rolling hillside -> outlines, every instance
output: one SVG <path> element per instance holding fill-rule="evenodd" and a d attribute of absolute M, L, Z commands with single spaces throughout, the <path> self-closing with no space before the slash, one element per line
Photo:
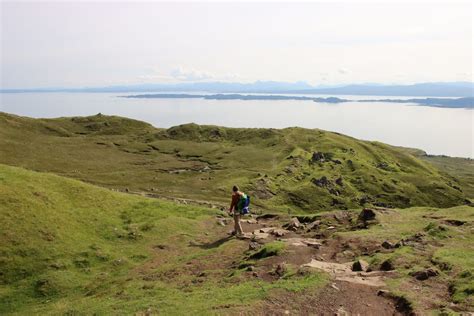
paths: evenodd
<path fill-rule="evenodd" d="M 167 198 L 185 198 L 215 203 L 219 205 L 227 204 L 229 188 L 236 183 L 253 196 L 253 204 L 262 209 L 290 212 L 311 212 L 334 209 L 349 209 L 363 206 L 400 207 L 423 206 L 448 207 L 468 203 L 461 183 L 456 179 L 402 149 L 377 142 L 362 141 L 336 133 L 298 128 L 276 129 L 243 129 L 189 124 L 160 130 L 146 123 L 124 118 L 99 115 L 87 117 L 48 119 L 33 119 L 0 113 L 0 163 L 59 174 L 102 186 L 123 191 L 143 192 Z"/>
<path fill-rule="evenodd" d="M 348 310 L 363 314 L 375 312 L 379 315 L 407 315 L 414 311 L 421 314 L 472 311 L 474 283 L 472 236 L 473 214 L 471 206 L 464 206 L 447 209 L 415 208 L 401 210 L 375 209 L 375 220 L 361 228 L 359 210 L 340 211 L 298 216 L 289 222 L 301 221 L 293 232 L 288 230 L 288 216 L 251 218 L 243 224 L 246 232 L 253 232 L 255 241 L 230 238 L 226 233 L 231 224 L 221 212 L 210 209 L 188 206 L 116 192 L 51 174 L 35 172 L 0 164 L 0 313 L 7 315 L 65 315 L 88 314 L 144 315 L 267 314 L 312 314 L 322 312 L 329 314 Z M 331 273 L 332 269 L 350 266 L 354 260 L 366 260 L 371 272 L 363 272 L 366 278 L 360 279 L 359 273 L 345 269 L 340 275 Z"/>

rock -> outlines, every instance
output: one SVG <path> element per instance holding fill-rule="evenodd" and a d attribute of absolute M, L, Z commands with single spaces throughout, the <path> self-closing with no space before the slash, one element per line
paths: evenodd
<path fill-rule="evenodd" d="M 336 228 L 335 226 L 331 226 L 327 227 L 327 230 L 332 230 Z"/>
<path fill-rule="evenodd" d="M 261 246 L 262 245 L 256 242 L 252 241 L 249 244 L 249 250 L 253 251 L 259 249 Z"/>
<path fill-rule="evenodd" d="M 278 228 L 275 227 L 263 227 L 265 228 L 261 228 L 257 230 L 255 230 L 261 233 L 271 233 L 276 229 Z"/>
<path fill-rule="evenodd" d="M 223 218 L 218 218 L 217 220 L 217 224 L 221 226 L 226 226 L 227 224 L 227 219 Z"/>
<path fill-rule="evenodd" d="M 377 292 L 377 296 L 388 297 L 390 297 L 390 292 L 386 290 L 382 290 L 382 289 Z"/>
<path fill-rule="evenodd" d="M 310 161 L 313 163 L 324 162 L 328 160 L 325 156 L 325 154 L 321 152 L 313 152 L 312 156 Z"/>
<path fill-rule="evenodd" d="M 386 249 L 391 249 L 396 247 L 390 242 L 386 240 L 386 242 L 385 240 L 382 244 L 382 247 Z"/>
<path fill-rule="evenodd" d="M 276 229 L 271 232 L 271 233 L 277 237 L 282 237 L 288 233 L 289 233 L 289 231 L 284 229 Z"/>
<path fill-rule="evenodd" d="M 328 177 L 324 176 L 319 179 L 314 178 L 310 181 L 314 184 L 319 187 L 329 187 L 331 185 L 331 181 L 326 178 Z"/>
<path fill-rule="evenodd" d="M 295 216 L 294 218 L 292 218 L 290 222 L 284 225 L 283 227 L 289 230 L 291 230 L 296 231 L 300 226 L 301 228 L 301 223 L 299 221 Z"/>
<path fill-rule="evenodd" d="M 439 275 L 439 272 L 436 270 L 432 268 L 427 268 L 429 269 L 418 271 L 412 272 L 411 271 L 410 276 L 414 277 L 418 280 L 422 281 L 426 280 L 431 277 L 433 277 Z"/>
<path fill-rule="evenodd" d="M 276 268 L 275 270 L 275 274 L 279 276 L 280 277 L 284 276 L 284 275 L 287 271 L 288 270 L 286 264 L 284 263 L 279 263 Z"/>
<path fill-rule="evenodd" d="M 356 261 L 352 264 L 352 271 L 367 271 L 368 267 L 369 269 L 369 264 L 364 260 L 360 259 Z"/>
<path fill-rule="evenodd" d="M 309 239 L 309 238 L 307 239 L 301 239 L 301 243 L 305 244 L 307 246 L 312 247 L 318 249 L 323 245 L 319 242 L 313 239 Z"/>
<path fill-rule="evenodd" d="M 307 226 L 306 229 L 308 232 L 315 229 L 318 229 L 321 223 L 321 221 L 319 220 L 315 220 L 317 221 L 314 221 Z"/>
<path fill-rule="evenodd" d="M 336 286 L 337 285 L 333 283 L 332 282 L 331 287 L 338 291 L 340 291 L 340 289 Z"/>
<path fill-rule="evenodd" d="M 258 221 L 257 220 L 252 218 L 253 219 L 249 219 L 245 221 L 249 224 L 258 224 Z"/>
<path fill-rule="evenodd" d="M 402 240 L 400 241 L 398 241 L 394 246 L 394 248 L 399 248 L 405 246 L 405 242 Z"/>
<path fill-rule="evenodd" d="M 394 265 L 393 264 L 392 260 L 388 259 L 384 261 L 383 261 L 380 266 L 380 270 L 383 271 L 391 271 L 395 269 Z"/>
<path fill-rule="evenodd" d="M 259 240 L 266 239 L 270 236 L 269 233 L 258 232 L 254 232 L 253 235 L 252 239 L 255 240 Z"/>
<path fill-rule="evenodd" d="M 445 223 L 455 226 L 461 226 L 465 224 L 467 222 L 465 221 L 453 219 L 448 219 L 444 221 L 447 222 Z"/>
<path fill-rule="evenodd" d="M 359 215 L 358 220 L 361 221 L 366 222 L 372 220 L 373 220 L 376 218 L 376 214 L 374 210 L 368 208 L 364 208 Z"/>
<path fill-rule="evenodd" d="M 335 316 L 350 316 L 350 313 L 345 310 L 343 306 L 340 306 L 336 313 L 335 312 Z"/>

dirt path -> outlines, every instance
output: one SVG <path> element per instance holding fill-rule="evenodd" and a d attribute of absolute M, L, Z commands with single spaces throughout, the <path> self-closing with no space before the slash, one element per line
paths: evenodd
<path fill-rule="evenodd" d="M 260 260 L 248 275 L 260 278 L 268 282 L 274 282 L 279 278 L 274 272 L 277 267 L 283 264 L 315 269 L 328 273 L 332 279 L 323 289 L 307 290 L 301 292 L 275 291 L 253 312 L 259 315 L 378 315 L 405 315 L 409 313 L 401 303 L 395 298 L 379 295 L 379 290 L 385 289 L 385 281 L 393 273 L 384 271 L 364 272 L 355 272 L 351 269 L 354 257 L 349 254 L 340 255 L 347 246 L 343 240 L 329 236 L 318 239 L 309 237 L 304 230 L 289 231 L 282 228 L 282 220 L 273 219 L 260 219 L 257 224 L 249 224 L 244 222 L 244 229 L 247 233 L 248 240 L 243 240 L 242 243 L 249 243 L 249 240 L 255 240 L 262 244 L 277 240 L 287 243 L 287 248 L 282 255 L 274 256 Z M 366 245 L 360 245 L 366 250 Z"/>
<path fill-rule="evenodd" d="M 189 253 L 206 249 L 206 255 L 184 261 L 180 259 L 188 255 L 183 253 L 182 246 L 166 245 L 157 245 L 154 249 L 156 256 L 147 263 L 134 271 L 134 275 L 151 282 L 158 280 L 173 283 L 184 289 L 196 282 L 205 282 L 206 278 L 220 279 L 225 278 L 230 272 L 240 270 L 241 280 L 259 279 L 265 282 L 276 282 L 281 276 L 275 272 L 279 266 L 290 265 L 297 268 L 315 269 L 329 274 L 331 280 L 324 288 L 312 289 L 296 292 L 287 291 L 279 289 L 273 290 L 265 300 L 250 308 L 251 315 L 404 315 L 410 313 L 403 310 L 403 306 L 398 306 L 395 299 L 378 294 L 379 290 L 385 288 L 385 280 L 390 277 L 390 272 L 353 272 L 351 268 L 356 253 L 346 252 L 347 246 L 344 241 L 332 236 L 338 229 L 332 229 L 330 234 L 314 238 L 314 233 L 302 228 L 292 229 L 283 226 L 289 219 L 276 217 L 262 218 L 248 217 L 243 220 L 243 227 L 247 238 L 235 242 L 235 237 L 229 236 L 228 232 L 232 230 L 233 222 L 231 218 L 220 217 L 214 222 L 203 223 L 203 235 L 188 243 Z M 286 243 L 285 251 L 280 254 L 257 260 L 251 268 L 242 270 L 239 264 L 249 255 L 249 246 L 262 247 L 267 243 L 277 240 Z M 159 269 L 163 264 L 173 266 L 166 270 Z M 230 240 L 234 240 L 232 248 L 225 246 Z M 238 316 L 243 313 L 237 309 Z M 359 245 L 366 250 L 366 245 Z M 235 282 L 240 282 L 238 278 Z"/>

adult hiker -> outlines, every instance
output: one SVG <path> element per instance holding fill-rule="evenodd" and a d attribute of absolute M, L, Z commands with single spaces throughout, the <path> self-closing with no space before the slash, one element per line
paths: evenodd
<path fill-rule="evenodd" d="M 235 235 L 239 237 L 243 237 L 243 230 L 241 224 L 241 216 L 248 212 L 249 197 L 245 193 L 241 192 L 237 186 L 233 186 L 232 191 L 232 197 L 230 206 L 229 210 L 229 214 L 233 215 L 234 221 L 234 230 L 231 235 Z"/>

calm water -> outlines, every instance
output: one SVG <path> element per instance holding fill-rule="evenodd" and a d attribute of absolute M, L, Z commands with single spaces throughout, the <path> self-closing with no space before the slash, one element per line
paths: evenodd
<path fill-rule="evenodd" d="M 24 94 L 0 94 L 0 111 L 25 116 L 47 118 L 65 116 L 80 116 L 97 114 L 118 115 L 146 121 L 157 127 L 168 127 L 185 123 L 211 124 L 232 127 L 267 127 L 280 128 L 294 126 L 316 128 L 343 133 L 361 139 L 382 141 L 389 144 L 423 149 L 429 153 L 463 157 L 474 157 L 473 110 L 438 108 L 403 104 L 385 103 L 359 103 L 325 104 L 308 101 L 252 101 L 230 100 L 176 99 L 134 99 L 118 98 L 116 94 L 94 93 L 26 93 Z M 370 99 L 358 96 L 352 98 Z"/>

